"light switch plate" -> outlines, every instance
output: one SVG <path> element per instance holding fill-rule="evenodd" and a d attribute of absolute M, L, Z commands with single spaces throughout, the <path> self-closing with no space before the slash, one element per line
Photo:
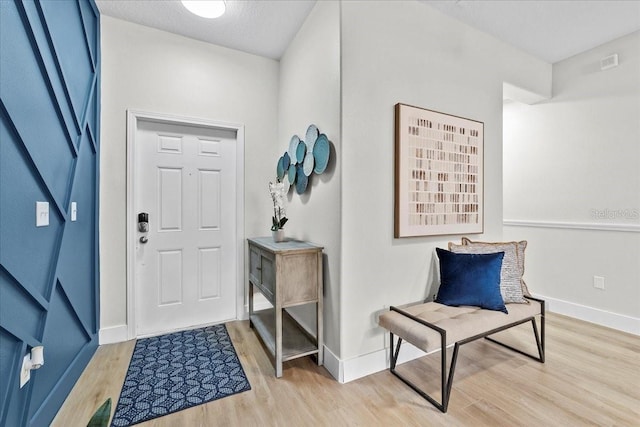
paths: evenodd
<path fill-rule="evenodd" d="M 30 379 L 30 355 L 28 354 L 23 357 L 23 360 L 20 375 L 20 388 L 22 388 Z"/>
<path fill-rule="evenodd" d="M 49 202 L 36 202 L 36 227 L 41 227 L 49 225 Z"/>
<path fill-rule="evenodd" d="M 71 202 L 71 213 L 70 211 L 71 217 L 71 221 L 76 221 L 77 219 L 77 202 Z"/>

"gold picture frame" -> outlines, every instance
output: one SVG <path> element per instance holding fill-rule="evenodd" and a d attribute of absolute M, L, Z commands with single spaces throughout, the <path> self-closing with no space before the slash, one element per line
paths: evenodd
<path fill-rule="evenodd" d="M 475 234 L 484 232 L 483 190 L 484 140 L 484 122 L 473 120 L 400 103 L 395 106 L 395 179 L 394 236 L 398 238 L 405 237 L 462 234 Z"/>

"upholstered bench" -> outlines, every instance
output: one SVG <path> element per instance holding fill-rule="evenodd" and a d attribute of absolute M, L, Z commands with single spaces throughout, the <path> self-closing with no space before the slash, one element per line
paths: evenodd
<path fill-rule="evenodd" d="M 521 304 L 506 304 L 508 313 L 469 306 L 450 306 L 432 302 L 423 303 L 403 308 L 392 307 L 379 317 L 379 325 L 389 331 L 391 344 L 390 371 L 440 410 L 446 413 L 451 391 L 459 347 L 480 338 L 486 338 L 493 342 L 544 363 L 545 331 L 544 327 L 545 305 L 543 300 L 525 296 L 529 303 Z M 403 340 L 428 353 L 438 350 L 441 352 L 441 376 L 442 402 L 438 402 L 396 371 L 396 365 L 401 345 Z M 527 322 L 531 321 L 539 355 L 534 356 L 490 338 L 490 335 Z M 450 344 L 454 346 L 448 378 L 446 371 L 447 360 L 446 349 Z M 536 324 L 536 316 L 540 316 L 540 334 Z M 398 337 L 395 344 L 394 335 Z"/>

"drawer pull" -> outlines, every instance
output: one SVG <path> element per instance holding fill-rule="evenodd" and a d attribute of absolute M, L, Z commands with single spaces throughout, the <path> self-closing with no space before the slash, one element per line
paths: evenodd
<path fill-rule="evenodd" d="M 260 271 L 261 269 L 262 271 L 262 267 L 256 267 L 256 270 Z"/>

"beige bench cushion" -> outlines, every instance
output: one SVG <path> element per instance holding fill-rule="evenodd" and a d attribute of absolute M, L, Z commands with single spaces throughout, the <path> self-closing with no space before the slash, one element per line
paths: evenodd
<path fill-rule="evenodd" d="M 401 309 L 412 315 L 447 331 L 447 346 L 467 338 L 540 314 L 541 310 L 540 303 L 532 301 L 528 304 L 506 304 L 509 315 L 501 312 L 466 306 L 454 307 L 432 302 L 424 303 Z M 440 333 L 396 312 L 389 311 L 379 316 L 379 325 L 424 351 L 428 352 L 440 349 Z"/>

